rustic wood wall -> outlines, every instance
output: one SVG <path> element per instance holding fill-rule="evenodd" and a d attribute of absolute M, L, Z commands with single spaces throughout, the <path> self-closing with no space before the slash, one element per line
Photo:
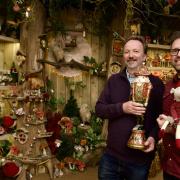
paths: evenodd
<path fill-rule="evenodd" d="M 90 109 L 94 110 L 95 105 L 98 97 L 103 88 L 106 81 L 106 77 L 99 77 L 95 75 L 91 75 L 89 72 L 85 71 L 80 71 L 83 72 L 79 75 L 74 77 L 69 77 L 70 82 L 71 81 L 81 81 L 85 84 L 84 88 L 79 87 L 79 88 L 75 90 L 74 95 L 77 100 L 79 107 L 83 104 L 88 104 L 90 108 Z M 64 77 L 57 72 L 59 71 L 55 69 L 51 66 L 47 66 L 47 71 L 48 75 L 53 82 L 56 97 L 58 98 L 62 98 L 62 96 L 65 100 L 65 102 L 67 102 L 69 98 L 70 93 L 69 95 L 70 90 L 69 89 L 65 83 Z M 92 57 L 94 57 L 95 58 L 97 63 L 100 63 L 106 61 L 107 57 L 106 48 L 106 43 L 102 40 L 95 36 L 87 35 L 87 39 L 90 44 L 92 48 Z M 58 110 L 62 111 L 63 107 L 61 105 Z"/>
<path fill-rule="evenodd" d="M 16 53 L 19 48 L 20 44 L 18 43 L 9 43 L 2 41 L 0 43 L 0 70 L 4 70 L 2 69 L 6 70 L 10 69 L 11 66 L 13 61 L 16 61 Z"/>
<path fill-rule="evenodd" d="M 111 27 L 109 27 L 109 35 L 103 38 L 90 33 L 87 33 L 86 39 L 87 39 L 92 48 L 92 57 L 94 57 L 95 58 L 97 63 L 105 62 L 107 63 L 107 67 L 108 69 L 108 64 L 111 57 L 111 47 L 113 35 L 113 32 L 119 32 L 120 35 L 123 35 L 123 29 L 124 25 L 123 20 L 124 20 L 125 12 L 121 11 L 117 13 L 117 17 L 111 22 Z M 77 100 L 79 107 L 83 104 L 85 103 L 89 105 L 90 109 L 94 110 L 96 102 L 100 94 L 103 89 L 107 79 L 106 77 L 101 77 L 90 75 L 88 72 L 82 71 L 82 75 L 72 78 L 69 79 L 74 79 L 75 81 L 82 80 L 83 82 L 86 86 L 85 88 L 80 88 L 76 90 L 74 95 Z M 69 98 L 69 90 L 67 86 L 65 85 L 64 78 L 63 76 L 58 74 L 56 70 L 55 72 L 52 67 L 48 65 L 48 70 L 47 72 L 51 80 L 53 81 L 55 92 L 56 97 L 59 98 L 63 97 L 65 98 L 65 102 L 67 102 Z M 71 27 L 72 24 L 76 24 L 79 15 L 77 11 L 73 11 L 71 12 L 65 12 L 62 16 L 64 20 L 64 23 L 70 27 Z M 63 108 L 64 107 L 60 106 L 59 108 L 60 112 Z"/>

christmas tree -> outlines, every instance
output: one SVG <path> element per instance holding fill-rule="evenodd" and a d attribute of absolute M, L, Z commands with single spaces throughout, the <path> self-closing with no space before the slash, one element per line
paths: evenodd
<path fill-rule="evenodd" d="M 74 98 L 73 94 L 73 90 L 70 90 L 70 97 L 67 103 L 64 108 L 63 113 L 65 115 L 69 117 L 76 117 L 80 118 L 79 108 L 77 104 L 77 100 Z"/>

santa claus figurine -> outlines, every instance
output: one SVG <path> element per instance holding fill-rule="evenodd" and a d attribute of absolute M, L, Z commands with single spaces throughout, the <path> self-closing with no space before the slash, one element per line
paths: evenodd
<path fill-rule="evenodd" d="M 174 94 L 174 102 L 171 106 L 171 114 L 174 120 L 174 123 L 177 124 L 176 131 L 176 144 L 177 148 L 179 148 L 180 150 L 180 86 L 176 88 L 172 88 L 170 92 L 170 93 Z"/>
<path fill-rule="evenodd" d="M 165 119 L 165 121 L 160 130 L 160 136 L 162 137 L 166 128 L 167 128 L 168 124 L 174 124 L 174 127 L 176 127 L 176 131 L 175 135 L 176 141 L 176 147 L 180 149 L 180 86 L 179 86 L 175 88 L 173 88 L 169 91 L 171 92 L 169 93 L 174 94 L 174 101 L 171 106 L 170 108 L 171 116 L 160 115 L 161 118 Z"/>

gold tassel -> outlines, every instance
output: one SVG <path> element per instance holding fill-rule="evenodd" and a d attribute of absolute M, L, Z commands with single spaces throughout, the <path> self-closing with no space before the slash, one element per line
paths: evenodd
<path fill-rule="evenodd" d="M 161 170 L 161 163 L 158 151 L 158 148 L 155 153 L 155 156 L 153 161 L 152 162 L 149 172 L 149 178 L 155 177 Z"/>

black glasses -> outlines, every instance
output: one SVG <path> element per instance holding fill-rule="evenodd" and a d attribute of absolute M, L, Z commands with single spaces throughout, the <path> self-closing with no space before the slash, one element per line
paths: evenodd
<path fill-rule="evenodd" d="M 171 48 L 170 53 L 172 56 L 177 56 L 180 50 L 180 49 L 172 49 Z"/>

